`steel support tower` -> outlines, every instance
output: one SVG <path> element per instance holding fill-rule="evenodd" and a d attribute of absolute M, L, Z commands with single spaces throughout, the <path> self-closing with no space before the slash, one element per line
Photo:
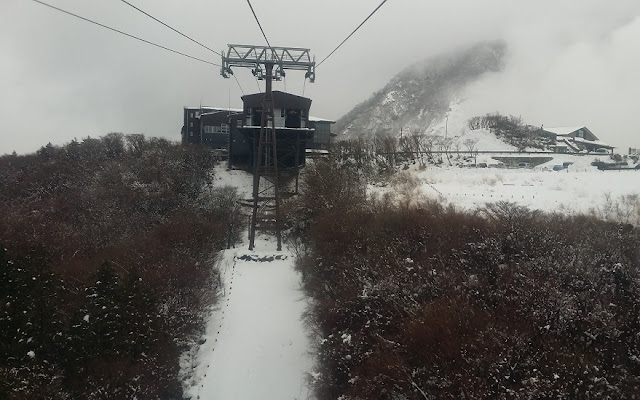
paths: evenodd
<path fill-rule="evenodd" d="M 239 67 L 252 68 L 252 72 L 259 80 L 265 80 L 265 92 L 262 106 L 261 125 L 258 138 L 254 138 L 253 206 L 249 231 L 249 250 L 253 250 L 255 246 L 255 238 L 257 226 L 273 228 L 276 234 L 277 242 L 277 251 L 281 251 L 282 247 L 280 211 L 280 196 L 277 144 L 272 87 L 273 80 L 279 80 L 285 76 L 285 70 L 306 70 L 305 79 L 315 82 L 315 63 L 310 56 L 309 49 L 282 47 L 271 47 L 247 45 L 230 45 L 226 55 L 222 56 L 221 76 L 228 78 L 233 74 L 232 67 Z"/>

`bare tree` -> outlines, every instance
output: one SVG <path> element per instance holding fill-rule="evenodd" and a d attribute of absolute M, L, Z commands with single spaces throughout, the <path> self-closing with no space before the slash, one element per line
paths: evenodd
<path fill-rule="evenodd" d="M 450 166 L 451 164 L 450 155 L 450 151 L 452 147 L 453 143 L 453 138 L 447 137 L 441 137 L 439 144 L 440 150 L 445 153 L 445 157 L 446 157 L 449 164 Z"/>
<path fill-rule="evenodd" d="M 424 135 L 421 139 L 421 145 L 420 143 L 421 150 L 425 152 L 429 159 L 433 160 L 433 152 L 434 148 L 439 141 L 441 137 L 436 135 L 430 134 Z"/>
<path fill-rule="evenodd" d="M 460 158 L 460 154 L 461 144 L 459 140 L 455 140 L 453 144 L 453 147 L 457 155 L 458 160 Z"/>
<path fill-rule="evenodd" d="M 468 126 L 470 130 L 476 130 L 481 128 L 482 126 L 482 117 L 478 116 L 474 117 L 473 117 L 468 120 Z"/>
<path fill-rule="evenodd" d="M 408 154 L 409 156 L 413 156 L 414 150 L 411 139 L 409 136 L 404 136 L 399 139 L 398 143 L 400 151 L 400 152 Z"/>
<path fill-rule="evenodd" d="M 479 141 L 479 139 L 475 138 L 471 138 L 464 140 L 463 143 L 466 147 L 470 153 L 473 153 L 476 146 Z"/>
<path fill-rule="evenodd" d="M 469 151 L 470 155 L 474 157 L 474 164 L 478 163 L 477 162 L 477 159 L 478 151 L 476 148 L 477 143 L 479 142 L 479 138 L 469 138 L 465 140 L 464 139 L 463 143 Z"/>
<path fill-rule="evenodd" d="M 407 150 L 406 151 L 410 152 L 413 158 L 418 160 L 419 164 L 424 166 L 424 156 L 423 151 L 422 144 L 425 138 L 424 134 L 416 130 L 412 134 L 404 138 L 404 145 Z"/>
<path fill-rule="evenodd" d="M 398 146 L 398 142 L 397 138 L 392 136 L 388 134 L 384 134 L 376 136 L 375 140 L 376 148 L 376 152 L 383 154 L 385 159 L 389 166 L 396 166 L 396 158 Z"/>
<path fill-rule="evenodd" d="M 425 159 L 426 152 L 426 148 L 425 144 L 428 140 L 427 134 L 415 132 L 411 139 L 418 155 L 418 161 L 421 167 L 426 165 L 426 157 Z"/>
<path fill-rule="evenodd" d="M 146 147 L 146 140 L 144 134 L 130 134 L 125 136 L 126 141 L 128 150 L 133 154 L 137 155 L 144 151 Z"/>

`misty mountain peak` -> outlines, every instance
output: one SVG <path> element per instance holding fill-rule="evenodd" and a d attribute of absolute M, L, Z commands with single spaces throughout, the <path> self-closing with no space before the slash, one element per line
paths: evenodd
<path fill-rule="evenodd" d="M 459 98 L 466 87 L 480 78 L 484 73 L 502 71 L 507 48 L 503 41 L 488 41 L 477 43 L 472 46 L 431 57 L 406 68 L 398 74 L 383 88 L 337 121 L 336 130 L 343 138 L 367 137 L 383 134 L 399 135 L 401 128 L 407 131 L 427 131 L 431 125 L 440 121 L 449 110 L 451 103 Z"/>

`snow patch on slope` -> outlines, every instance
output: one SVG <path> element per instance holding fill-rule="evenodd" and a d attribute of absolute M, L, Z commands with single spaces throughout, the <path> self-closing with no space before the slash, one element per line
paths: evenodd
<path fill-rule="evenodd" d="M 456 98 L 451 103 L 449 109 L 445 115 L 441 120 L 436 121 L 427 129 L 425 133 L 449 137 L 460 144 L 461 151 L 469 151 L 464 144 L 465 140 L 470 139 L 477 140 L 474 150 L 485 151 L 513 151 L 517 150 L 515 146 L 510 145 L 498 138 L 487 129 L 470 130 L 468 126 L 468 119 L 474 116 L 468 113 L 466 100 L 461 98 Z"/>

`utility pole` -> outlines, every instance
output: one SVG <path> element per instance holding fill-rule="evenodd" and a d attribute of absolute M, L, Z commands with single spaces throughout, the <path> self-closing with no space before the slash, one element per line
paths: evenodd
<path fill-rule="evenodd" d="M 285 70 L 306 70 L 305 79 L 315 82 L 315 63 L 310 56 L 309 49 L 282 47 L 271 47 L 247 45 L 230 45 L 227 54 L 222 56 L 221 75 L 226 78 L 233 74 L 231 67 L 239 67 L 252 68 L 252 73 L 260 80 L 265 80 L 265 91 L 262 105 L 261 118 L 261 125 L 258 137 L 253 136 L 254 150 L 253 205 L 249 232 L 249 250 L 254 250 L 256 231 L 259 221 L 266 225 L 273 222 L 277 240 L 277 251 L 281 251 L 282 247 L 280 215 L 280 195 L 278 161 L 277 140 L 274 112 L 272 85 L 273 80 L 281 80 L 285 75 Z"/>
<path fill-rule="evenodd" d="M 448 134 L 448 120 L 449 116 L 447 114 L 446 118 L 445 129 L 445 138 L 447 138 Z"/>

